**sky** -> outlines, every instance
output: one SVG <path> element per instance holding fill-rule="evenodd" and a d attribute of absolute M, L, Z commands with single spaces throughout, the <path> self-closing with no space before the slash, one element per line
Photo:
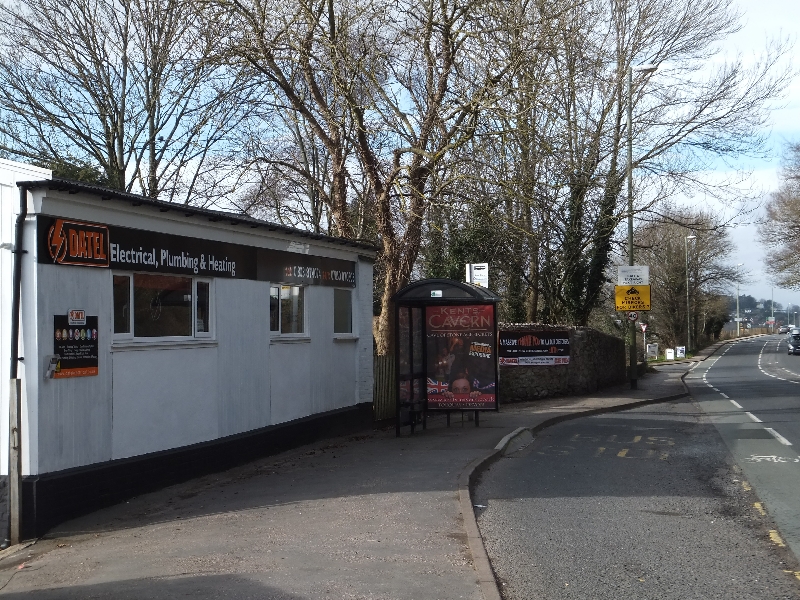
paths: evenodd
<path fill-rule="evenodd" d="M 765 47 L 768 38 L 777 36 L 790 37 L 795 40 L 795 55 L 800 50 L 800 0 L 738 0 L 738 5 L 743 14 L 743 29 L 727 42 L 730 53 L 740 51 L 744 55 L 757 52 Z M 772 158 L 768 161 L 753 162 L 750 166 L 753 170 L 752 181 L 767 194 L 778 186 L 781 151 L 786 142 L 800 142 L 800 76 L 791 85 L 785 98 L 779 103 L 780 107 L 772 111 L 772 126 L 770 134 L 770 145 L 772 149 Z M 730 259 L 733 264 L 743 263 L 742 267 L 748 275 L 749 282 L 740 286 L 740 293 L 768 300 L 773 292 L 772 285 L 765 273 L 763 261 L 764 251 L 757 241 L 757 226 L 753 223 L 739 226 L 731 230 L 731 238 L 737 249 Z M 789 303 L 800 304 L 800 291 L 785 290 L 775 287 L 774 292 L 774 301 L 785 306 Z M 752 216 L 754 221 L 763 214 L 763 210 Z"/>

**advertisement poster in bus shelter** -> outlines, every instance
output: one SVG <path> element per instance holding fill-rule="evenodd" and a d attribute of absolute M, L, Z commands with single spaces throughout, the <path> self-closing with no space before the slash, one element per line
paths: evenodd
<path fill-rule="evenodd" d="M 428 409 L 455 410 L 493 410 L 497 407 L 496 387 L 496 348 L 493 305 L 465 305 L 443 306 L 427 306 L 425 312 L 427 339 L 427 389 Z"/>

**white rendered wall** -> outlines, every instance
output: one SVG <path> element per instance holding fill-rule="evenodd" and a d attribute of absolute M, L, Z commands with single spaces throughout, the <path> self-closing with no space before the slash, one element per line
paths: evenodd
<path fill-rule="evenodd" d="M 13 281 L 13 246 L 15 239 L 15 223 L 19 208 L 19 190 L 16 184 L 19 181 L 51 179 L 51 171 L 21 163 L 0 159 L 0 474 L 7 475 L 8 471 L 8 407 L 11 342 L 10 336 Z M 23 439 L 23 473 L 27 473 L 29 455 L 25 439 Z M 23 417 L 27 423 L 27 391 L 23 388 Z M 29 254 L 22 258 L 26 267 L 32 265 Z M 30 236 L 33 229 L 30 225 L 26 227 L 25 235 Z M 24 245 L 30 251 L 33 247 L 29 238 Z M 21 377 L 24 371 L 24 365 L 20 364 L 19 373 Z M 24 434 L 27 429 L 23 426 Z M 29 267 L 26 272 L 31 272 Z"/>
<path fill-rule="evenodd" d="M 36 297 L 36 311 L 30 311 L 37 333 L 31 345 L 38 362 L 53 351 L 53 316 L 77 307 L 99 317 L 99 376 L 45 381 L 36 373 L 25 383 L 38 391 L 38 409 L 31 410 L 31 460 L 24 473 L 45 473 L 204 442 L 372 400 L 372 263 L 358 259 L 356 251 L 312 243 L 308 252 L 356 262 L 357 287 L 353 291 L 353 336 L 333 336 L 333 287 L 306 286 L 306 335 L 299 339 L 276 338 L 269 333 L 269 282 L 218 278 L 213 281 L 214 333 L 212 341 L 193 341 L 175 346 L 155 343 L 136 348 L 112 342 L 112 272 L 107 269 L 36 264 L 36 279 L 27 276 L 30 287 L 24 298 Z M 168 218 L 152 209 L 135 211 L 119 202 L 94 202 L 49 191 L 47 196 L 37 195 L 37 208 L 45 214 L 285 250 L 296 240 L 292 236 L 254 235 L 252 230 L 208 223 L 206 219 Z"/>
<path fill-rule="evenodd" d="M 36 289 L 24 285 L 23 298 L 28 302 L 35 297 L 38 319 L 39 368 L 34 372 L 31 349 L 26 348 L 25 362 L 30 376 L 26 377 L 26 386 L 31 393 L 34 387 L 38 390 L 38 401 L 35 405 L 35 418 L 31 418 L 30 429 L 32 438 L 38 434 L 38 445 L 33 438 L 30 446 L 33 452 L 38 451 L 38 462 L 33 455 L 34 474 L 81 466 L 110 459 L 112 455 L 112 385 L 111 356 L 108 352 L 112 322 L 110 307 L 112 302 L 111 273 L 106 269 L 36 264 Z M 97 376 L 59 379 L 44 379 L 44 356 L 54 353 L 54 315 L 65 315 L 71 309 L 84 309 L 87 315 L 98 316 L 98 336 L 100 348 Z M 26 344 L 30 343 L 27 335 Z"/>

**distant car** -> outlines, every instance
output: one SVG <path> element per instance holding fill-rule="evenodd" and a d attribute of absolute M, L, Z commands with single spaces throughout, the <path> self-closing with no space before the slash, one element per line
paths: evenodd
<path fill-rule="evenodd" d="M 800 329 L 798 328 L 791 329 L 787 337 L 788 355 L 800 354 Z"/>
<path fill-rule="evenodd" d="M 788 333 L 789 331 L 789 327 L 784 325 L 785 326 L 780 326 L 778 333 L 781 334 Z"/>

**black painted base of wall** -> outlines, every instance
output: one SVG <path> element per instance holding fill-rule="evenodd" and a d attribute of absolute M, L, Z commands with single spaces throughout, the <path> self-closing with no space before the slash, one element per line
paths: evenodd
<path fill-rule="evenodd" d="M 27 539 L 38 537 L 59 523 L 120 502 L 143 493 L 149 492 L 199 476 L 224 470 L 255 459 L 326 438 L 356 432 L 372 426 L 372 403 L 363 403 L 356 406 L 311 416 L 286 423 L 186 447 L 50 473 L 24 477 L 22 487 L 22 538 Z M 6 477 L 2 477 L 0 488 L 3 510 L 7 503 Z"/>

